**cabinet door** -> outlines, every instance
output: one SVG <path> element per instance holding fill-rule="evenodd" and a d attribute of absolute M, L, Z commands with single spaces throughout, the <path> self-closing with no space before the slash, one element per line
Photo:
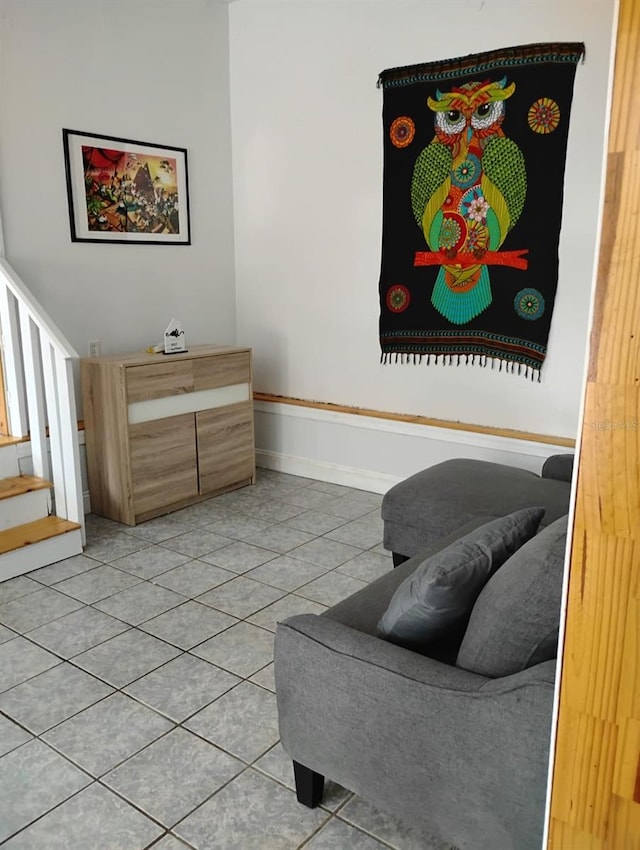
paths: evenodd
<path fill-rule="evenodd" d="M 255 474 L 255 461 L 253 427 L 253 412 L 251 402 L 244 402 L 196 413 L 196 426 L 200 483 L 200 494 L 214 491 L 253 478 Z"/>
<path fill-rule="evenodd" d="M 198 494 L 198 481 L 194 413 L 189 413 L 173 417 L 133 424 L 129 427 L 134 509 L 136 517 L 155 510 L 160 507 L 170 505 Z"/>

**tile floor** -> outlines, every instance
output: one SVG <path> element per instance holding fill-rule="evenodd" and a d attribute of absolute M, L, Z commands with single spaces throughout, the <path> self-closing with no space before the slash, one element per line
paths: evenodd
<path fill-rule="evenodd" d="M 380 495 L 259 469 L 257 484 L 131 528 L 94 516 L 88 517 L 85 553 L 0 584 L 0 844 L 4 850 L 248 850 L 445 850 L 445 846 L 374 808 L 339 786 L 327 782 L 323 806 L 311 811 L 296 803 L 290 761 L 279 744 L 272 658 L 275 623 L 296 612 L 320 612 L 391 568 L 391 559 L 381 546 Z"/>

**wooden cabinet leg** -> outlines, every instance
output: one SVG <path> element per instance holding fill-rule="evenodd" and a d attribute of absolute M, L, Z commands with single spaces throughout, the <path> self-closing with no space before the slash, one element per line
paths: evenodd
<path fill-rule="evenodd" d="M 322 798 L 324 782 L 324 777 L 320 774 L 293 760 L 294 774 L 297 798 L 300 803 L 310 808 L 316 807 L 320 802 Z"/>

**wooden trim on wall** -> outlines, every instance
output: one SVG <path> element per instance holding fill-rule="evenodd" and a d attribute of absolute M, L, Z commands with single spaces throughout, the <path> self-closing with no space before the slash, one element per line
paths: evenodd
<path fill-rule="evenodd" d="M 566 447 L 570 449 L 575 448 L 575 440 L 565 437 L 558 437 L 509 429 L 502 429 L 491 427 L 438 419 L 417 415 L 387 412 L 341 405 L 325 402 L 312 401 L 258 392 L 253 393 L 254 400 L 259 401 L 298 406 L 307 408 L 325 410 L 329 412 L 348 414 L 447 429 L 468 432 L 484 434 L 499 437 L 529 441 Z"/>
<path fill-rule="evenodd" d="M 640 110 L 636 107 L 640 82 L 640 1 L 621 0 L 616 55 L 606 189 L 594 318 L 577 481 L 577 496 L 569 572 L 568 598 L 548 843 L 549 850 L 638 850 L 640 846 L 640 230 Z"/>

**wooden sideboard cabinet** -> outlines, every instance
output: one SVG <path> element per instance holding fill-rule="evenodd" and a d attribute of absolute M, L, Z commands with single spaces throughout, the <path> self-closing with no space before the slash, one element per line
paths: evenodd
<path fill-rule="evenodd" d="M 140 353 L 81 359 L 81 371 L 88 480 L 92 512 L 129 525 L 158 516 L 221 492 L 253 483 L 255 479 L 255 460 L 251 368 L 251 349 L 210 345 L 193 347 L 186 353 L 169 355 Z"/>

